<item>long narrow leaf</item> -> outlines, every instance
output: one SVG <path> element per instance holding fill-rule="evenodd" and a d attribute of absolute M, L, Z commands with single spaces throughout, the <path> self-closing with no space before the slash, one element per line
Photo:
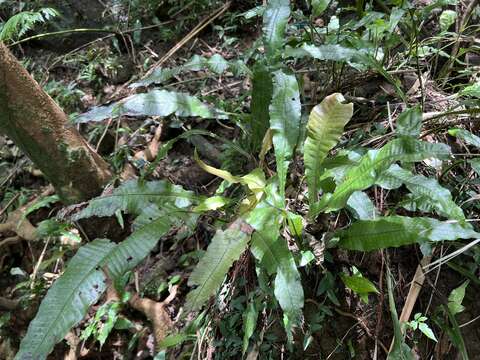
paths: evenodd
<path fill-rule="evenodd" d="M 229 269 L 245 250 L 248 244 L 252 230 L 241 218 L 232 224 L 226 231 L 218 230 L 200 261 L 191 275 L 188 282 L 188 286 L 197 286 L 187 296 L 185 308 L 190 311 L 199 309 L 220 287 Z"/>
<path fill-rule="evenodd" d="M 287 75 L 280 70 L 274 73 L 274 92 L 270 108 L 270 125 L 273 135 L 273 142 L 275 153 L 280 189 L 280 194 L 284 197 L 287 173 L 289 164 L 300 133 L 300 125 L 301 109 L 299 89 L 297 81 L 294 75 Z"/>
<path fill-rule="evenodd" d="M 255 66 L 253 73 L 252 84 L 252 99 L 251 104 L 252 126 L 251 124 L 252 132 L 252 146 L 255 151 L 259 149 L 265 134 L 269 126 L 269 106 L 272 100 L 273 90 L 272 75 L 266 66 L 261 64 Z"/>
<path fill-rule="evenodd" d="M 17 360 L 45 359 L 57 342 L 63 339 L 70 329 L 82 320 L 90 306 L 96 303 L 106 288 L 106 278 L 101 269 L 115 247 L 113 243 L 106 240 L 96 240 L 80 249 L 70 261 L 64 274 L 52 285 L 42 303 L 34 320 L 30 323 L 27 334 L 21 342 L 20 349 L 15 358 Z"/>
<path fill-rule="evenodd" d="M 452 196 L 449 190 L 443 187 L 434 179 L 428 178 L 422 175 L 415 175 L 397 165 L 393 165 L 381 175 L 378 184 L 398 182 L 405 185 L 416 198 L 422 198 L 439 213 L 438 214 L 450 219 L 461 220 L 466 219 L 462 209 L 453 201 Z"/>
<path fill-rule="evenodd" d="M 273 183 L 268 186 L 266 190 L 268 195 L 266 199 L 257 205 L 257 207 L 251 212 L 246 220 L 255 230 L 252 237 L 251 251 L 262 267 L 265 268 L 268 274 L 276 274 L 274 293 L 282 309 L 294 325 L 300 318 L 304 302 L 304 295 L 300 275 L 297 268 L 292 254 L 288 248 L 286 240 L 280 236 L 280 229 L 283 218 L 283 214 L 281 210 L 283 206 L 283 200 L 279 194 L 277 186 Z"/>
<path fill-rule="evenodd" d="M 448 159 L 451 155 L 450 148 L 444 144 L 437 144 L 419 141 L 411 137 L 401 137 L 390 142 L 379 150 L 370 150 L 367 154 L 363 156 L 359 164 L 349 169 L 344 177 L 345 179 L 335 190 L 333 194 L 325 194 L 318 204 L 311 211 L 311 215 L 316 216 L 321 210 L 329 212 L 343 208 L 351 194 L 356 191 L 364 190 L 374 185 L 381 173 L 387 169 L 394 163 L 398 161 L 405 162 L 415 162 L 434 157 L 440 159 Z"/>
<path fill-rule="evenodd" d="M 422 217 L 413 218 L 401 216 L 391 216 L 380 218 L 376 220 L 366 220 L 356 222 L 346 229 L 336 232 L 334 236 L 339 238 L 339 247 L 351 250 L 365 251 L 369 251 L 391 247 L 397 247 L 430 241 L 451 241 L 459 239 L 467 239 L 479 237 L 480 234 L 474 231 L 470 225 L 449 221 L 440 221 L 435 219 Z"/>
<path fill-rule="evenodd" d="M 304 147 L 304 158 L 306 179 L 308 184 L 309 200 L 311 204 L 317 201 L 317 196 L 319 189 L 319 183 L 321 166 L 329 151 L 336 145 L 343 133 L 344 127 L 352 117 L 353 113 L 353 104 L 342 104 L 345 100 L 341 94 L 336 93 L 325 98 L 321 103 L 312 109 L 307 126 L 307 136 Z"/>
<path fill-rule="evenodd" d="M 172 92 L 164 90 L 153 90 L 149 92 L 137 94 L 128 97 L 115 104 L 95 108 L 81 115 L 74 119 L 75 123 L 97 122 L 109 118 L 124 116 L 168 116 L 174 114 L 181 117 L 221 118 L 227 117 L 218 110 L 214 109 L 203 103 L 198 98 L 182 93 Z"/>
<path fill-rule="evenodd" d="M 283 45 L 285 29 L 290 15 L 290 0 L 269 0 L 263 16 L 263 24 L 264 42 L 267 49 L 267 53 L 271 56 Z"/>

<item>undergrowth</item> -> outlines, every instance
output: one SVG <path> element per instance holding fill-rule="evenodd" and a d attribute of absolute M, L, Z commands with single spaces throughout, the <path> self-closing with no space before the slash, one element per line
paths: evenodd
<path fill-rule="evenodd" d="M 135 269 L 167 236 L 175 236 L 175 242 L 187 241 L 207 216 L 211 235 L 205 250 L 183 259 L 189 265 L 196 264 L 188 278 L 189 291 L 178 313 L 178 332 L 157 339 L 158 358 L 175 354 L 202 356 L 199 338 L 212 340 L 220 359 L 255 355 L 263 359 L 314 352 L 315 334 L 329 325 L 329 320 L 341 311 L 345 290 L 366 307 L 382 293 L 388 301 L 394 337 L 392 344 L 380 342 L 379 333 L 371 335 L 385 358 L 413 360 L 419 333 L 423 341 L 438 342 L 437 329 L 443 329 L 464 358 L 469 357 L 455 316 L 462 311 L 467 281 L 453 291 L 431 319 L 419 312 L 407 321 L 399 317 L 390 270 L 384 272 L 383 284 L 368 278 L 357 266 L 334 263 L 341 254 L 378 252 L 389 268 L 391 260 L 384 249 L 416 246 L 429 270 L 462 254 L 470 259 L 469 266 L 476 270 L 478 234 L 475 213 L 480 165 L 477 157 L 480 139 L 451 117 L 477 114 L 480 87 L 473 69 L 463 68 L 459 53 L 447 53 L 449 46 L 459 34 L 450 31 L 457 15 L 451 2 L 441 0 L 421 8 L 409 1 L 373 4 L 360 2 L 349 8 L 323 1 L 308 1 L 308 8 L 295 7 L 287 0 L 270 0 L 266 6 L 259 6 L 239 15 L 248 21 L 260 21 L 263 33 L 254 43 L 253 50 L 242 58 L 195 55 L 181 66 L 157 68 L 130 84 L 132 95 L 81 114 L 72 121 L 78 124 L 95 123 L 120 117 L 176 117 L 184 132 L 162 143 L 155 159 L 139 165 L 140 178 L 123 182 L 68 217 L 41 225 L 44 237 L 70 234 L 72 225 L 83 219 L 111 217 L 132 233 L 120 243 L 98 238 L 79 248 L 45 296 L 20 345 L 16 359 L 43 359 L 111 288 L 120 295 L 115 304 L 101 307 L 86 329 L 85 338 L 93 336 L 103 344 L 115 326 L 134 327 L 119 321 L 119 313 L 133 295 L 126 289 Z M 206 162 L 199 147 L 192 156 L 199 167 L 222 181 L 209 195 L 196 193 L 166 180 L 149 180 L 157 166 L 179 142 L 200 136 L 220 142 L 223 148 L 223 166 Z M 180 75 L 202 72 L 214 77 L 228 76 L 248 80 L 251 89 L 230 100 L 189 95 L 170 84 Z M 182 120 L 192 117 L 236 127 L 239 135 L 233 141 L 206 130 L 188 128 Z M 440 89 L 449 92 L 453 105 L 437 112 L 430 103 L 431 78 L 441 82 L 454 73 L 456 79 Z M 3 39 L 22 36 L 37 20 L 23 16 L 3 26 Z M 387 88 L 390 97 L 370 99 L 371 94 L 355 88 L 358 79 L 373 73 L 369 79 Z M 381 116 L 387 119 L 382 125 L 357 127 L 372 104 L 381 108 Z M 355 359 L 354 344 L 339 344 L 337 350 Z M 414 79 L 410 89 L 404 87 L 402 68 Z M 174 288 L 179 279 L 170 278 L 158 293 Z M 431 35 L 420 38 L 420 34 L 436 18 L 440 26 L 426 29 Z M 50 90 L 62 99 L 57 83 L 49 83 Z M 461 175 L 451 175 L 452 168 L 462 165 Z M 443 247 L 452 249 L 446 256 Z M 431 257 L 439 259 L 429 265 Z M 313 77 L 304 76 L 307 69 Z M 40 11 L 41 19 L 49 19 Z"/>

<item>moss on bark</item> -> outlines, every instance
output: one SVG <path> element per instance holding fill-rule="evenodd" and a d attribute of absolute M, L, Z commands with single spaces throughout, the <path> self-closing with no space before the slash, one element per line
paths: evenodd
<path fill-rule="evenodd" d="M 104 185 L 111 177 L 107 164 L 88 144 L 68 121 L 68 117 L 29 74 L 2 43 L 0 43 L 0 130 L 11 139 L 35 164 L 55 187 L 62 200 L 66 203 L 73 203 L 86 200 L 98 194 Z"/>

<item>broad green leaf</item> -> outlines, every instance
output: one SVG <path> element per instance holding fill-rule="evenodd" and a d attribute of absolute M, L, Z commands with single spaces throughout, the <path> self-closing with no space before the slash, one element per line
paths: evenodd
<path fill-rule="evenodd" d="M 410 109 L 408 109 L 401 113 L 397 120 L 396 134 L 401 135 L 418 137 L 420 135 L 422 124 L 422 111 L 419 105 Z"/>
<path fill-rule="evenodd" d="M 216 54 L 209 58 L 206 58 L 195 54 L 186 64 L 172 68 L 157 68 L 152 73 L 140 80 L 130 85 L 131 88 L 136 88 L 141 86 L 145 87 L 154 84 L 161 84 L 166 82 L 175 76 L 183 72 L 192 71 L 199 71 L 207 69 L 219 75 L 229 70 L 236 75 L 248 74 L 250 72 L 246 65 L 240 60 L 233 62 L 228 61 L 219 54 Z"/>
<path fill-rule="evenodd" d="M 364 302 L 368 303 L 368 294 L 373 293 L 379 293 L 379 292 L 373 283 L 368 279 L 358 274 L 351 276 L 344 274 L 340 274 L 340 277 L 347 288 L 351 289 L 352 291 L 360 296 Z"/>
<path fill-rule="evenodd" d="M 284 40 L 284 35 L 289 16 L 290 16 L 290 0 L 269 0 L 263 15 L 263 28 L 264 44 L 267 50 L 267 55 L 272 56 L 282 47 Z"/>
<path fill-rule="evenodd" d="M 430 339 L 436 342 L 438 342 L 438 341 L 433 331 L 425 322 L 422 322 L 418 324 L 418 329 L 426 336 Z"/>
<path fill-rule="evenodd" d="M 364 190 L 375 184 L 381 173 L 387 169 L 394 163 L 399 161 L 407 163 L 421 161 L 425 159 L 433 157 L 439 159 L 449 159 L 451 155 L 450 148 L 446 145 L 419 141 L 410 137 L 403 137 L 391 141 L 379 150 L 370 150 L 361 159 L 358 165 L 352 167 L 347 171 L 343 182 L 338 185 L 333 194 L 326 194 L 322 198 L 311 210 L 311 215 L 315 216 L 319 214 L 322 210 L 328 212 L 338 210 L 344 207 L 348 199 L 353 192 Z"/>
<path fill-rule="evenodd" d="M 231 201 L 227 198 L 222 196 L 213 196 L 208 198 L 201 200 L 197 206 L 193 208 L 193 211 L 198 212 L 202 212 L 220 209 L 226 205 Z"/>
<path fill-rule="evenodd" d="M 472 168 L 477 174 L 479 177 L 480 175 L 480 159 L 478 158 L 476 159 L 472 159 L 468 161 L 468 162 Z"/>
<path fill-rule="evenodd" d="M 351 49 L 337 44 L 333 45 L 323 45 L 317 46 L 309 44 L 304 43 L 301 47 L 297 48 L 293 48 L 289 46 L 286 47 L 284 54 L 285 57 L 292 57 L 297 58 L 310 57 L 319 60 L 344 61 L 350 61 L 358 54 L 358 50 Z"/>
<path fill-rule="evenodd" d="M 293 257 L 291 257 L 288 262 L 286 261 L 282 261 L 282 266 L 277 269 L 277 273 L 275 279 L 275 286 L 274 293 L 283 311 L 288 317 L 293 324 L 297 324 L 301 317 L 304 304 L 304 294 L 300 276 Z"/>
<path fill-rule="evenodd" d="M 238 260 L 247 247 L 253 229 L 241 219 L 238 219 L 225 230 L 218 230 L 209 245 L 205 254 L 200 260 L 198 264 L 190 276 L 188 283 L 189 286 L 196 286 L 187 296 L 185 308 L 189 311 L 200 309 L 205 302 L 219 289 L 228 271 L 235 261 Z"/>
<path fill-rule="evenodd" d="M 405 10 L 404 9 L 396 8 L 397 7 L 393 8 L 391 12 L 389 21 L 388 28 L 389 33 L 393 33 L 397 27 L 399 23 L 405 14 Z"/>
<path fill-rule="evenodd" d="M 229 66 L 229 65 L 228 61 L 224 59 L 221 55 L 217 54 L 215 54 L 207 61 L 207 65 L 209 69 L 213 72 L 217 74 L 221 74 L 227 70 Z"/>
<path fill-rule="evenodd" d="M 353 104 L 344 104 L 345 98 L 340 94 L 336 93 L 327 97 L 318 105 L 312 109 L 307 126 L 307 136 L 304 147 L 304 159 L 306 179 L 308 184 L 309 202 L 312 204 L 318 200 L 317 195 L 320 189 L 319 185 L 319 181 L 321 173 L 321 165 L 331 149 L 337 144 L 344 131 L 344 127 L 352 117 L 353 113 Z"/>
<path fill-rule="evenodd" d="M 480 98 L 480 81 L 466 87 L 460 91 L 460 95 L 463 96 Z"/>
<path fill-rule="evenodd" d="M 421 217 L 413 218 L 402 216 L 390 216 L 381 218 L 374 220 L 364 220 L 355 222 L 349 227 L 343 230 L 337 231 L 333 236 L 339 239 L 338 246 L 345 249 L 361 251 L 369 251 L 391 247 L 398 247 L 418 243 L 444 241 L 451 241 L 459 239 L 467 239 L 479 237 L 479 234 L 474 231 L 469 224 L 461 224 L 457 222 L 449 221 L 444 222 L 431 218 Z"/>
<path fill-rule="evenodd" d="M 372 201 L 365 192 L 355 191 L 349 198 L 346 205 L 351 211 L 356 219 L 363 220 L 369 220 L 377 218 L 379 214 L 378 211 Z"/>
<path fill-rule="evenodd" d="M 182 93 L 171 92 L 164 90 L 151 90 L 153 91 L 134 95 L 128 98 L 119 105 L 118 110 L 122 115 L 135 116 L 167 116 L 173 114 L 179 116 L 196 116 L 204 118 L 214 118 L 214 114 L 207 105 L 202 103 L 195 97 Z"/>
<path fill-rule="evenodd" d="M 453 315 L 455 315 L 465 310 L 465 308 L 462 304 L 463 300 L 465 296 L 466 288 L 470 282 L 467 280 L 460 286 L 454 289 L 450 294 L 448 298 L 448 308 L 452 314 Z"/>
<path fill-rule="evenodd" d="M 129 86 L 131 88 L 146 87 L 152 84 L 162 84 L 166 82 L 175 76 L 182 72 L 183 67 L 177 67 L 173 68 L 157 68 L 149 75 L 140 80 L 133 83 Z"/>
<path fill-rule="evenodd" d="M 141 182 L 137 180 L 128 180 L 110 194 L 101 196 L 90 201 L 88 206 L 77 214 L 73 216 L 74 220 L 95 216 L 100 217 L 111 216 L 120 210 L 134 215 L 140 215 L 149 205 L 154 204 L 160 208 L 168 205 L 180 208 L 186 208 L 199 199 L 193 192 L 184 190 L 181 186 L 164 181 Z"/>
<path fill-rule="evenodd" d="M 266 192 L 268 194 L 266 199 L 258 204 L 255 209 L 250 212 L 246 220 L 256 231 L 252 235 L 251 249 L 252 253 L 262 266 L 266 269 L 267 273 L 271 275 L 276 273 L 274 293 L 282 309 L 292 321 L 295 325 L 299 319 L 303 306 L 304 298 L 303 289 L 301 283 L 300 275 L 297 269 L 293 256 L 288 248 L 286 240 L 280 236 L 280 228 L 283 221 L 283 200 L 278 191 L 278 188 L 274 182 L 267 186 Z"/>
<path fill-rule="evenodd" d="M 266 66 L 260 63 L 255 65 L 253 72 L 252 85 L 251 115 L 252 117 L 252 146 L 255 151 L 259 149 L 265 134 L 269 126 L 270 117 L 269 116 L 269 107 L 272 99 L 273 91 L 272 75 Z"/>
<path fill-rule="evenodd" d="M 315 16 L 319 16 L 327 9 L 330 2 L 330 0 L 311 0 L 311 4 L 313 11 L 313 15 Z"/>
<path fill-rule="evenodd" d="M 151 90 L 150 92 L 137 94 L 128 97 L 113 105 L 104 106 L 95 108 L 81 115 L 74 119 L 74 123 L 82 123 L 94 121 L 100 121 L 109 118 L 121 116 L 168 116 L 174 114 L 180 117 L 222 118 L 225 118 L 225 115 L 203 103 L 198 98 L 182 93 L 172 92 L 165 90 Z"/>
<path fill-rule="evenodd" d="M 101 295 L 106 289 L 106 278 L 101 269 L 108 261 L 111 252 L 116 245 L 106 240 L 95 240 L 80 249 L 67 265 L 67 269 L 59 279 L 55 281 L 42 302 L 35 318 L 31 321 L 26 335 L 20 345 L 20 349 L 15 358 L 17 360 L 35 359 L 39 360 L 46 359 L 47 355 L 52 351 L 55 344 L 63 339 L 70 329 L 81 321 L 86 314 L 89 307 L 98 301 Z"/>
<path fill-rule="evenodd" d="M 242 315 L 243 325 L 243 333 L 244 331 L 243 341 L 242 354 L 245 354 L 248 348 L 249 340 L 253 334 L 257 324 L 258 315 L 259 309 L 258 309 L 255 301 L 250 301 Z"/>
<path fill-rule="evenodd" d="M 300 215 L 288 211 L 287 214 L 286 218 L 290 234 L 298 238 L 301 238 L 303 231 L 303 217 Z"/>
<path fill-rule="evenodd" d="M 385 183 L 389 183 L 391 184 L 397 182 L 405 185 L 415 198 L 421 198 L 428 202 L 438 213 L 440 215 L 450 219 L 461 220 L 465 219 L 463 211 L 453 200 L 450 191 L 441 186 L 437 180 L 420 175 L 415 175 L 397 165 L 392 165 L 389 169 L 382 173 L 379 178 L 378 184 Z"/>
<path fill-rule="evenodd" d="M 106 288 L 106 275 L 114 281 L 139 264 L 152 250 L 161 238 L 173 228 L 185 226 L 191 232 L 199 216 L 188 210 L 193 204 L 193 195 L 177 186 L 162 181 L 140 184 L 136 181 L 128 181 L 109 195 L 92 200 L 90 205 L 75 218 L 82 218 L 92 216 L 109 216 L 123 210 L 137 216 L 134 222 L 134 231 L 127 239 L 117 245 L 104 240 L 97 240 L 80 249 L 70 262 L 64 274 L 54 283 L 40 307 L 39 313 L 33 321 L 22 346 L 21 355 L 17 359 L 32 359 L 27 354 L 32 351 L 36 359 L 44 359 L 55 343 L 61 340 L 73 326 L 81 320 L 90 306 L 97 301 Z"/>
<path fill-rule="evenodd" d="M 107 264 L 109 275 L 115 279 L 122 275 L 127 271 L 132 269 L 140 263 L 154 248 L 160 239 L 164 236 L 174 227 L 179 228 L 183 225 L 193 228 L 198 215 L 192 214 L 179 209 L 175 210 L 166 211 L 162 209 L 155 214 L 158 218 L 150 219 L 144 224 L 138 224 L 135 230 L 130 236 L 115 247 L 109 256 Z"/>
<path fill-rule="evenodd" d="M 299 136 L 300 130 L 301 107 L 299 89 L 297 81 L 294 75 L 287 75 L 280 70 L 274 73 L 274 91 L 272 101 L 269 108 L 270 114 L 270 127 L 272 131 L 274 148 L 281 196 L 284 197 L 287 174 L 290 161 Z"/>
<path fill-rule="evenodd" d="M 450 27 L 452 25 L 455 23 L 457 17 L 457 13 L 455 11 L 451 10 L 444 10 L 441 14 L 439 19 L 440 27 L 442 31 L 447 31 Z"/>
<path fill-rule="evenodd" d="M 464 141 L 469 145 L 471 145 L 480 148 L 480 137 L 477 136 L 473 134 L 467 130 L 458 128 L 453 128 L 455 129 L 450 129 L 448 132 L 449 134 L 458 138 Z"/>

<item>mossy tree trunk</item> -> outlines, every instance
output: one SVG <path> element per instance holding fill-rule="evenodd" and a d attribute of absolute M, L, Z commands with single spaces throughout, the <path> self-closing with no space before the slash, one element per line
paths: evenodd
<path fill-rule="evenodd" d="M 95 151 L 93 151 L 77 130 L 69 122 L 67 116 L 57 104 L 50 98 L 10 52 L 4 44 L 0 43 L 0 131 L 9 137 L 34 163 L 54 186 L 57 192 L 65 203 L 73 203 L 86 200 L 96 195 L 101 191 L 102 186 L 112 177 L 107 164 Z"/>

